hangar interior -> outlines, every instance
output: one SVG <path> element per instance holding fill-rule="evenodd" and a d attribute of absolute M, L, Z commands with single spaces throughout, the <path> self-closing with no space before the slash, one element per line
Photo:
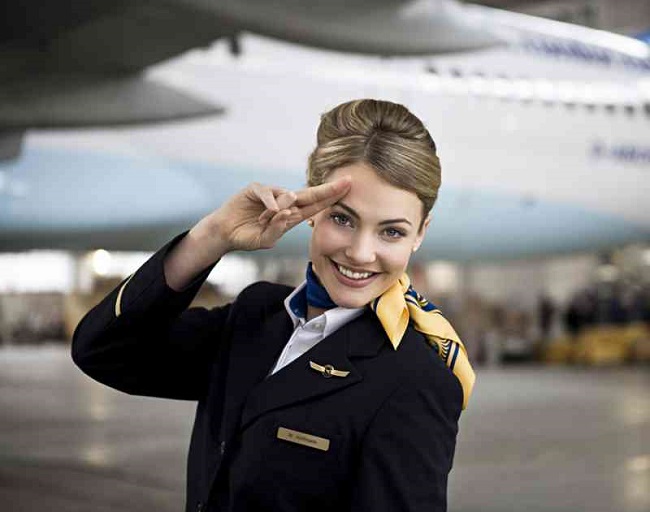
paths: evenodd
<path fill-rule="evenodd" d="M 461 419 L 456 456 L 449 483 L 449 510 L 460 512 L 579 512 L 648 512 L 650 504 L 650 241 L 647 235 L 636 240 L 585 250 L 479 261 L 415 258 L 408 271 L 416 288 L 444 311 L 463 339 L 478 376 L 475 398 Z M 56 511 L 179 510 L 183 507 L 185 460 L 195 407 L 193 403 L 130 396 L 105 387 L 83 375 L 71 362 L 68 349 L 74 328 L 89 309 L 139 267 L 152 253 L 115 251 L 95 248 L 85 251 L 41 250 L 0 253 L 0 408 L 0 509 L 20 512 L 48 508 Z M 627 35 L 647 35 L 650 25 L 650 3 L 644 0 L 482 0 L 475 3 Z M 248 284 L 260 279 L 295 285 L 302 281 L 305 258 L 283 257 L 274 258 L 237 254 L 224 257 L 194 301 L 195 306 L 213 307 L 228 302 Z M 0 166 L 0 203 L 6 190 L 4 172 Z M 650 82 L 645 77 L 647 90 L 646 115 L 650 110 Z M 650 163 L 648 146 L 639 161 Z M 647 179 L 638 187 L 649 189 Z"/>

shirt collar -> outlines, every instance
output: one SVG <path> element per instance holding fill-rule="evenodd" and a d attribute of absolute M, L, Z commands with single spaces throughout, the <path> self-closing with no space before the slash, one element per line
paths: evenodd
<path fill-rule="evenodd" d="M 365 308 L 349 308 L 337 307 L 328 310 L 318 317 L 323 329 L 323 335 L 327 336 L 333 332 L 362 314 Z M 306 281 L 303 281 L 284 301 L 285 308 L 291 319 L 295 329 L 300 325 L 307 323 L 306 319 L 307 313 Z M 311 320 L 316 321 L 316 318 Z"/>

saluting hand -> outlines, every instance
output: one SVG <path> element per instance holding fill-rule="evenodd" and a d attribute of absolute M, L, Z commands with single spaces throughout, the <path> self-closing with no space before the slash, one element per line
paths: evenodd
<path fill-rule="evenodd" d="M 342 197 L 349 191 L 351 181 L 350 177 L 343 177 L 334 181 L 293 192 L 282 188 L 265 186 L 256 183 L 252 184 L 233 196 L 219 208 L 201 219 L 165 258 L 164 265 L 165 278 L 168 285 L 175 290 L 183 290 L 198 273 L 230 251 L 237 250 L 249 251 L 273 247 L 282 235 L 299 223 L 338 201 Z"/>
<path fill-rule="evenodd" d="M 349 177 L 343 177 L 334 181 L 313 187 L 308 187 L 295 192 L 280 188 L 253 183 L 232 197 L 217 210 L 207 217 L 225 243 L 228 251 L 237 250 L 248 251 L 271 248 L 289 230 L 304 220 L 333 204 L 348 192 L 351 182 Z"/>

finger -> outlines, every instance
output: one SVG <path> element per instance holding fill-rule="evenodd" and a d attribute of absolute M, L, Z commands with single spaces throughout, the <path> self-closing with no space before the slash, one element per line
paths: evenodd
<path fill-rule="evenodd" d="M 286 227 L 287 231 L 291 229 L 301 222 L 305 220 L 300 209 L 300 208 L 294 206 L 290 210 L 290 214 L 287 220 Z"/>
<path fill-rule="evenodd" d="M 276 198 L 281 195 L 288 192 L 290 191 L 286 188 L 274 186 L 268 186 L 274 194 Z"/>
<path fill-rule="evenodd" d="M 274 189 L 271 187 L 265 186 L 258 183 L 254 183 L 250 185 L 250 189 L 254 196 L 261 201 L 266 208 L 275 212 L 279 211 L 279 209 L 274 192 Z"/>
<path fill-rule="evenodd" d="M 276 197 L 276 203 L 278 207 L 278 210 L 289 209 L 296 200 L 297 196 L 294 192 L 281 189 L 274 189 L 274 192 L 282 190 L 282 193 Z M 265 224 L 278 212 L 271 209 L 267 209 L 263 212 L 262 212 L 258 218 L 259 224 Z"/>
<path fill-rule="evenodd" d="M 330 200 L 334 202 L 347 193 L 351 184 L 351 176 L 344 176 L 331 182 L 324 183 L 317 186 L 305 188 L 296 192 L 297 198 L 295 204 L 299 206 L 304 206 Z"/>
<path fill-rule="evenodd" d="M 274 246 L 275 244 L 287 230 L 287 221 L 291 214 L 291 210 L 281 210 L 272 217 L 262 235 L 261 241 L 263 246 L 269 248 Z"/>
<path fill-rule="evenodd" d="M 285 191 L 275 198 L 279 209 L 288 209 L 294 204 L 297 199 L 296 193 L 292 191 Z"/>
<path fill-rule="evenodd" d="M 304 220 L 312 217 L 323 210 L 331 206 L 344 196 L 348 192 L 344 192 L 331 197 L 308 205 L 303 207 L 299 207 L 300 212 L 301 220 Z"/>
<path fill-rule="evenodd" d="M 260 214 L 258 218 L 258 222 L 263 225 L 267 223 L 277 212 L 267 209 Z"/>

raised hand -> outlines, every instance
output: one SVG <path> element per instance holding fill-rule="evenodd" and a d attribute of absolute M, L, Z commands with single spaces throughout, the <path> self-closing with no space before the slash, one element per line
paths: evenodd
<path fill-rule="evenodd" d="M 234 250 L 254 250 L 271 248 L 290 229 L 302 221 L 336 202 L 348 192 L 351 184 L 350 177 L 346 176 L 334 181 L 293 192 L 277 187 L 271 187 L 253 183 L 232 197 L 219 208 L 200 220 L 166 257 L 164 264 L 165 279 L 168 285 L 175 290 L 181 290 L 201 271 L 227 253 Z"/>
<path fill-rule="evenodd" d="M 351 180 L 346 176 L 337 180 L 314 187 L 310 187 L 294 192 L 277 187 L 266 186 L 255 183 L 250 185 L 230 199 L 207 218 L 226 243 L 227 250 L 254 250 L 271 248 L 289 229 L 334 203 L 348 192 Z"/>
<path fill-rule="evenodd" d="M 349 177 L 342 177 L 337 180 L 317 186 L 304 188 L 294 193 L 289 191 L 293 200 L 291 204 L 290 213 L 286 221 L 284 228 L 284 233 L 296 225 L 335 203 L 349 191 L 350 182 Z M 260 215 L 259 219 L 262 225 L 271 221 L 280 210 L 278 209 L 268 208 Z M 280 194 L 277 200 L 279 204 L 289 199 Z"/>

